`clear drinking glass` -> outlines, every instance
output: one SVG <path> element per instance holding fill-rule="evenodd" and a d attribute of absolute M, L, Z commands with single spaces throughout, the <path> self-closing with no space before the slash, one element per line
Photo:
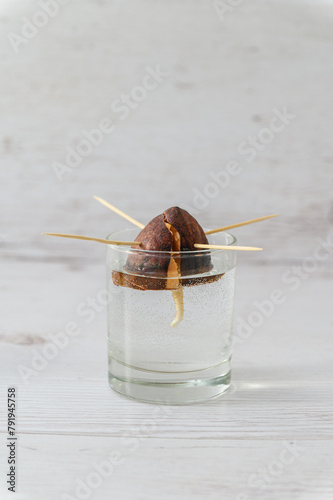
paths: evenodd
<path fill-rule="evenodd" d="M 109 295 L 108 308 L 108 347 L 109 383 L 114 390 L 122 394 L 142 401 L 163 404 L 180 404 L 197 402 L 215 398 L 227 390 L 230 384 L 230 363 L 232 351 L 232 338 L 236 251 L 230 250 L 202 250 L 173 253 L 169 252 L 157 252 L 135 249 L 128 246 L 107 245 L 107 286 Z M 184 308 L 183 318 L 176 327 L 170 326 L 176 315 L 175 288 L 177 284 L 174 279 L 161 276 L 161 269 L 167 265 L 172 255 L 181 260 L 181 277 L 177 287 L 181 286 Z M 142 262 L 148 259 L 157 265 L 150 267 L 149 274 L 129 272 L 129 259 L 138 259 Z M 210 236 L 210 244 L 235 245 L 237 240 L 227 232 Z M 137 229 L 130 229 L 111 234 L 107 238 L 111 240 L 133 241 L 137 235 Z M 209 258 L 211 263 L 209 272 L 200 272 L 202 260 Z"/>

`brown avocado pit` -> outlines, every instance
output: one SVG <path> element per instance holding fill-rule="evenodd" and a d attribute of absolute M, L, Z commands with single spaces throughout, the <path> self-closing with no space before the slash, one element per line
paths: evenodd
<path fill-rule="evenodd" d="M 131 247 L 141 251 L 134 252 L 129 255 L 124 267 L 123 272 L 113 271 L 113 280 L 116 285 L 134 288 L 140 290 L 176 290 L 181 285 L 187 286 L 216 281 L 222 275 L 196 278 L 185 278 L 189 276 L 208 272 L 213 268 L 210 252 L 201 252 L 194 247 L 195 243 L 209 244 L 207 238 L 202 228 L 195 218 L 186 211 L 178 207 L 172 207 L 150 221 L 138 235 L 135 241 L 140 242 L 140 247 L 136 246 Z M 183 251 L 189 252 L 196 251 L 195 258 L 189 254 L 181 255 Z M 158 252 L 155 254 L 147 253 L 150 251 Z"/>

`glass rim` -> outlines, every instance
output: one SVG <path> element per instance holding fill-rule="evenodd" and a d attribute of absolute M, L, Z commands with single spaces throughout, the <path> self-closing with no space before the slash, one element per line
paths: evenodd
<path fill-rule="evenodd" d="M 119 251 L 125 252 L 142 253 L 153 255 L 159 254 L 166 255 L 176 255 L 192 256 L 194 257 L 200 255 L 210 253 L 214 253 L 227 252 L 230 250 L 224 249 L 212 249 L 208 248 L 206 249 L 202 248 L 202 249 L 199 248 L 195 250 L 177 251 L 169 251 L 149 250 L 138 248 L 133 248 L 128 245 L 120 245 L 106 244 L 107 248 L 110 247 Z M 225 231 L 213 234 L 226 235 L 232 238 L 231 242 L 227 243 L 223 243 L 224 246 L 229 246 L 231 247 L 237 245 L 237 238 L 230 233 Z M 114 232 L 108 234 L 105 239 L 108 240 L 118 240 L 114 236 L 122 232 L 126 232 L 133 231 L 135 228 L 126 228 L 121 230 Z M 209 229 L 204 229 L 204 231 L 209 231 Z"/>

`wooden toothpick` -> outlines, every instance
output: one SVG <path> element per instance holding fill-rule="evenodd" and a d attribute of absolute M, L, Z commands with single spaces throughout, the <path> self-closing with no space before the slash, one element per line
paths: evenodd
<path fill-rule="evenodd" d="M 44 235 L 82 240 L 93 241 L 113 245 L 125 245 L 129 246 L 136 245 L 140 246 L 142 244 L 139 242 L 134 242 L 111 240 L 104 239 L 79 235 L 60 233 L 41 233 Z M 209 249 L 214 249 L 235 250 L 254 251 L 263 250 L 262 248 L 252 247 L 239 246 L 227 245 L 199 244 L 194 244 L 194 248 Z"/>
<path fill-rule="evenodd" d="M 69 238 L 81 240 L 85 240 L 98 242 L 106 244 L 117 245 L 141 245 L 141 243 L 137 242 L 120 241 L 110 240 L 92 237 L 77 235 L 72 234 L 54 233 L 42 233 L 43 235 L 47 235 L 65 238 Z"/>
<path fill-rule="evenodd" d="M 205 232 L 206 235 L 213 234 L 219 232 L 225 231 L 230 229 L 239 227 L 243 226 L 257 222 L 265 220 L 278 216 L 280 214 L 275 214 L 273 215 L 265 216 L 263 217 L 250 220 L 239 223 L 226 226 L 211 230 Z"/>
<path fill-rule="evenodd" d="M 94 196 L 95 199 L 105 206 L 124 218 L 133 224 L 142 229 L 146 226 L 143 224 L 139 222 L 116 207 L 112 205 L 100 197 Z"/>
<path fill-rule="evenodd" d="M 195 249 L 196 248 L 205 249 L 215 249 L 230 250 L 251 251 L 259 251 L 263 250 L 262 248 L 254 247 L 241 246 L 225 245 L 204 244 L 194 244 Z"/>

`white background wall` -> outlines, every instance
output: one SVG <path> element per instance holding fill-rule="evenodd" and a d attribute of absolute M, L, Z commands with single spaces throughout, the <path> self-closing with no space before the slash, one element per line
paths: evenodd
<path fill-rule="evenodd" d="M 4 1 L 0 4 L 1 36 L 1 128 L 2 232 L 7 233 L 6 248 L 9 255 L 39 253 L 99 258 L 104 249 L 39 237 L 42 230 L 69 231 L 101 235 L 123 226 L 123 221 L 100 207 L 90 196 L 97 193 L 145 222 L 164 209 L 175 204 L 194 206 L 196 189 L 202 193 L 211 179 L 209 173 L 224 170 L 229 160 L 237 160 L 243 171 L 203 207 L 198 217 L 204 226 L 213 226 L 276 212 L 282 213 L 280 220 L 241 230 L 241 243 L 264 245 L 268 251 L 259 256 L 243 256 L 244 259 L 298 258 L 309 250 L 316 235 L 323 235 L 332 220 L 331 182 L 332 174 L 331 120 L 332 116 L 332 2 L 280 1 L 243 2 L 220 18 L 212 2 L 202 1 L 70 1 L 30 39 L 16 44 L 17 54 L 13 49 L 9 33 L 20 35 L 25 24 L 22 17 L 32 20 L 40 8 L 38 2 L 24 0 Z M 75 148 L 82 137 L 82 130 L 95 128 L 105 116 L 114 120 L 117 128 L 70 173 L 65 174 L 60 183 L 52 167 L 54 161 L 64 162 L 67 145 Z M 123 121 L 110 108 L 113 101 L 142 83 L 146 66 L 159 66 L 170 75 Z M 268 125 L 274 108 L 297 115 L 252 161 L 237 152 L 238 145 Z"/>

